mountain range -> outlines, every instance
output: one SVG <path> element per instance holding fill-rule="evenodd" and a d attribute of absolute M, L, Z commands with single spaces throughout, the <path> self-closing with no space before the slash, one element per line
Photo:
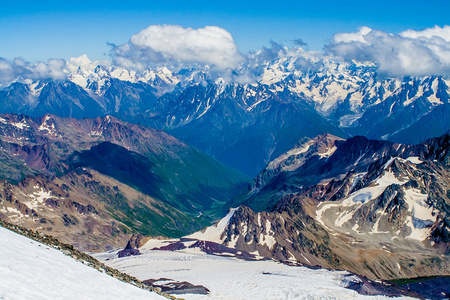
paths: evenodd
<path fill-rule="evenodd" d="M 344 138 L 357 135 L 397 142 L 415 144 L 447 133 L 450 125 L 445 117 L 449 102 L 449 81 L 441 76 L 391 78 L 378 75 L 376 64 L 351 61 L 339 61 L 306 57 L 300 53 L 291 53 L 272 60 L 264 60 L 256 56 L 229 76 L 218 74 L 206 68 L 196 68 L 176 70 L 161 67 L 138 72 L 114 66 L 80 67 L 63 81 L 35 81 L 28 79 L 20 80 L 0 90 L 0 113 L 22 113 L 35 117 L 40 117 L 48 113 L 63 117 L 81 118 L 113 115 L 132 123 L 138 123 L 165 131 L 190 145 L 194 146 L 252 177 L 256 175 L 267 163 L 293 147 L 301 137 L 312 138 L 325 132 Z"/>
<path fill-rule="evenodd" d="M 133 233 L 178 238 L 168 242 L 169 251 L 189 246 L 229 253 L 248 259 L 268 258 L 295 264 L 349 270 L 375 280 L 422 276 L 448 275 L 450 246 L 450 144 L 448 111 L 450 95 L 449 80 L 440 76 L 392 78 L 380 76 L 374 64 L 351 61 L 335 61 L 293 54 L 268 61 L 254 57 L 245 65 L 229 74 L 220 74 L 207 68 L 180 69 L 156 68 L 137 72 L 113 66 L 80 67 L 64 80 L 32 80 L 24 78 L 0 89 L 0 219 L 51 235 L 84 251 L 102 251 L 117 248 Z"/>

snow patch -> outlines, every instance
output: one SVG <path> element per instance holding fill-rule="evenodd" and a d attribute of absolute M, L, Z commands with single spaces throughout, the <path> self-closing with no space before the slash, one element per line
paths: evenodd
<path fill-rule="evenodd" d="M 277 168 L 285 161 L 289 158 L 293 156 L 297 156 L 303 153 L 306 153 L 314 143 L 314 140 L 310 140 L 301 146 L 290 150 L 284 154 L 283 154 L 274 160 L 270 162 L 266 168 L 268 170 L 272 170 Z M 289 165 L 285 166 L 283 166 L 283 171 L 292 171 L 296 169 L 302 165 L 304 161 L 300 160 L 296 160 L 295 162 Z"/>
<path fill-rule="evenodd" d="M 53 135 L 57 135 L 56 134 L 55 124 L 54 123 L 50 123 L 50 124 L 47 122 L 51 120 L 51 116 L 47 115 L 42 123 L 38 128 L 39 131 L 47 131 L 47 134 Z"/>
<path fill-rule="evenodd" d="M 199 240 L 209 241 L 221 244 L 225 239 L 226 238 L 221 238 L 222 234 L 225 230 L 228 225 L 230 220 L 238 208 L 232 208 L 234 209 L 230 209 L 229 213 L 223 218 L 220 221 L 213 225 L 204 229 L 204 230 L 194 233 L 190 235 L 186 236 L 186 238 L 198 239 Z"/>
<path fill-rule="evenodd" d="M 28 122 L 24 119 L 23 119 L 18 123 L 10 123 L 10 125 L 11 125 L 22 130 L 26 128 L 31 127 L 26 123 Z"/>
<path fill-rule="evenodd" d="M 320 153 L 317 154 L 319 155 L 321 159 L 323 158 L 327 158 L 331 156 L 337 149 L 337 147 L 335 146 L 332 147 L 326 150 L 326 152 Z"/>
<path fill-rule="evenodd" d="M 420 160 L 419 157 L 408 157 L 406 160 L 414 164 L 420 164 L 424 162 Z"/>

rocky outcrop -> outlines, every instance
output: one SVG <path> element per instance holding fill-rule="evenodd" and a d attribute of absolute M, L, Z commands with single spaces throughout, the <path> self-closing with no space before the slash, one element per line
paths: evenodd
<path fill-rule="evenodd" d="M 118 257 L 120 258 L 130 256 L 139 255 L 140 251 L 138 250 L 140 243 L 143 239 L 144 237 L 140 234 L 133 234 L 133 235 L 127 243 L 126 247 L 122 250 L 118 252 Z"/>
<path fill-rule="evenodd" d="M 184 281 L 181 282 L 166 278 L 161 278 L 157 279 L 152 279 L 144 280 L 143 283 L 147 284 L 154 287 L 160 288 L 162 292 L 172 295 L 175 294 L 197 294 L 206 295 L 210 293 L 209 289 L 201 285 L 194 285 L 188 282 Z"/>

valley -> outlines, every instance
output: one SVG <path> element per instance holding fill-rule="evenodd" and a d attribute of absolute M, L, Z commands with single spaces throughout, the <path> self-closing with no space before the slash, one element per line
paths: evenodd
<path fill-rule="evenodd" d="M 0 219 L 71 245 L 77 250 L 91 254 L 107 266 L 136 277 L 146 285 L 186 299 L 249 299 L 255 297 L 275 299 L 320 298 L 340 299 L 357 298 L 383 299 L 390 297 L 442 299 L 449 296 L 444 286 L 450 269 L 450 126 L 447 115 L 450 98 L 449 79 L 445 75 L 389 76 L 379 73 L 379 66 L 369 61 L 342 60 L 285 48 L 272 57 L 263 51 L 249 54 L 236 69 L 219 72 L 209 66 L 181 67 L 151 67 L 135 70 L 112 64 L 73 65 L 75 60 L 66 62 L 64 76 L 56 80 L 19 77 L 8 83 L 0 82 Z M 421 286 L 415 290 L 390 282 L 420 277 L 437 278 L 429 289 L 432 297 Z M 19 238 L 2 231 L 3 241 L 22 243 Z M 14 256 L 4 248 L 5 255 Z"/>

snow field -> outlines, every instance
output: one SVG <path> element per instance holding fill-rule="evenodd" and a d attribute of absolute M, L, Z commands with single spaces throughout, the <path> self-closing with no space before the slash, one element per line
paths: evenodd
<path fill-rule="evenodd" d="M 43 299 L 120 299 L 157 299 L 166 300 L 168 299 L 155 293 L 140 289 L 130 284 L 125 283 L 100 272 L 77 261 L 52 248 L 0 227 L 0 300 Z"/>
<path fill-rule="evenodd" d="M 179 296 L 187 300 L 201 300 L 212 299 L 216 300 L 281 299 L 388 299 L 383 296 L 364 296 L 344 287 L 349 280 L 358 280 L 344 271 L 314 270 L 303 267 L 294 267 L 267 260 L 263 261 L 246 261 L 234 258 L 223 257 L 210 255 L 189 249 L 180 251 L 144 251 L 140 256 L 117 258 L 116 252 L 109 252 L 95 256 L 112 267 L 136 277 L 140 280 L 166 278 L 178 281 L 187 281 L 195 285 L 202 285 L 209 289 L 211 293 L 207 295 L 184 294 Z"/>

